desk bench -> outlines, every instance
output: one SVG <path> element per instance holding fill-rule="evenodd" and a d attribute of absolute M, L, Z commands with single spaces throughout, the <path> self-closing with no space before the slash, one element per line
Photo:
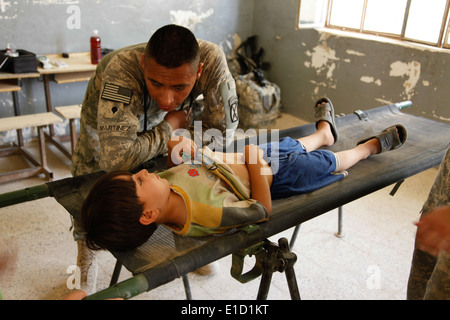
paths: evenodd
<path fill-rule="evenodd" d="M 53 113 L 41 113 L 26 115 L 20 115 L 12 117 L 0 118 L 0 132 L 12 130 L 20 130 L 29 127 L 37 127 L 38 131 L 39 147 L 40 161 L 37 160 L 24 148 L 23 141 L 18 133 L 18 142 L 17 146 L 0 149 L 0 157 L 3 157 L 19 153 L 34 165 L 29 168 L 2 173 L 0 175 L 0 183 L 13 180 L 34 176 L 44 172 L 48 181 L 53 180 L 53 174 L 47 167 L 47 161 L 45 145 L 44 131 L 44 127 L 57 123 L 62 122 L 62 119 Z"/>
<path fill-rule="evenodd" d="M 38 67 L 38 73 L 43 76 L 44 90 L 45 90 L 46 106 L 48 112 L 53 112 L 50 90 L 50 81 L 52 77 L 56 84 L 62 84 L 80 82 L 89 81 L 96 69 L 97 65 L 91 64 L 89 52 L 79 52 L 70 54 L 69 58 L 64 58 L 59 54 L 49 54 L 45 55 L 51 60 L 66 62 L 66 66 L 57 68 L 45 69 Z M 71 126 L 74 122 L 72 116 L 67 117 L 66 110 L 68 113 L 70 108 L 66 107 L 55 107 L 54 110 L 63 116 L 64 119 L 69 119 L 71 133 L 70 137 L 72 142 L 72 152 L 70 152 L 60 143 L 61 138 L 55 136 L 54 129 L 52 125 L 49 126 L 49 133 L 45 135 L 49 142 L 56 146 L 60 151 L 70 159 L 71 159 L 75 144 L 74 135 L 75 129 Z M 66 109 L 61 111 L 65 114 L 61 114 L 56 108 L 62 108 Z"/>
<path fill-rule="evenodd" d="M 72 105 L 70 106 L 63 106 L 55 107 L 55 111 L 61 115 L 65 119 L 69 120 L 70 132 L 71 148 L 70 153 L 64 146 L 60 146 L 64 149 L 60 149 L 67 157 L 71 158 L 74 151 L 77 140 L 76 131 L 75 119 L 80 119 L 81 107 L 80 105 Z"/>

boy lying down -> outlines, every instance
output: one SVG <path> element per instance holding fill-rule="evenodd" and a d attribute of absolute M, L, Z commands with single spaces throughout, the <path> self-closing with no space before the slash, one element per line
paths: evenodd
<path fill-rule="evenodd" d="M 316 126 L 317 130 L 313 134 L 296 140 L 288 137 L 261 146 L 245 145 L 243 154 L 221 154 L 204 147 L 200 161 L 188 161 L 160 173 L 150 173 L 144 169 L 134 174 L 127 172 L 113 172 L 105 174 L 93 186 L 83 205 L 82 212 L 82 223 L 85 229 L 87 245 L 92 250 L 104 249 L 121 251 L 136 248 L 148 240 L 158 225 L 163 225 L 180 235 L 197 237 L 220 233 L 245 224 L 265 221 L 269 219 L 272 207 L 272 200 L 314 191 L 341 179 L 346 175 L 345 171 L 358 162 L 370 156 L 398 148 L 405 142 L 407 134 L 403 125 L 397 125 L 387 128 L 377 135 L 362 140 L 352 149 L 334 153 L 328 150 L 318 150 L 322 146 L 331 146 L 338 140 L 338 134 L 334 120 L 334 108 L 327 98 L 318 101 L 315 107 Z M 169 160 L 174 144 L 172 140 L 169 144 Z M 197 152 L 192 146 L 192 157 Z M 182 143 L 192 142 L 186 138 Z"/>

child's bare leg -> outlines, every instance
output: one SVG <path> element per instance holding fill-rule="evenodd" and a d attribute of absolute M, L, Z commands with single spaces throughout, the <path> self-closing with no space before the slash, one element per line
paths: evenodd
<path fill-rule="evenodd" d="M 352 149 L 336 153 L 340 163 L 340 167 L 336 170 L 342 171 L 346 170 L 358 162 L 372 155 L 396 149 L 402 146 L 406 140 L 407 136 L 406 128 L 400 124 L 398 124 L 387 128 L 376 135 L 359 141 L 356 147 Z"/>
<path fill-rule="evenodd" d="M 365 159 L 372 155 L 379 153 L 381 151 L 381 147 L 378 139 L 374 138 L 364 143 L 357 145 L 355 148 L 335 153 L 337 158 L 338 156 L 340 167 L 337 169 L 340 171 L 344 171 L 348 169 L 360 161 Z"/>
<path fill-rule="evenodd" d="M 334 144 L 334 137 L 332 133 L 330 124 L 327 121 L 323 120 L 317 124 L 317 131 L 312 134 L 308 136 L 297 139 L 299 141 L 304 145 L 307 151 L 311 151 L 316 150 L 323 146 L 330 146 Z M 321 103 L 325 105 L 325 102 Z"/>

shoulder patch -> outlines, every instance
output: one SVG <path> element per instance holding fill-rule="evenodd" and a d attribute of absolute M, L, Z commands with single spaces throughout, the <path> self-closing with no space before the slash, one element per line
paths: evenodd
<path fill-rule="evenodd" d="M 128 104 L 131 102 L 131 99 L 133 92 L 131 89 L 119 86 L 114 84 L 106 83 L 104 86 L 101 97 L 103 99 L 121 103 Z"/>

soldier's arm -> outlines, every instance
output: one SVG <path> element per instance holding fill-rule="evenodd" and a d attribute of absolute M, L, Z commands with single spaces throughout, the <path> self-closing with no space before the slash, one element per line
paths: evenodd
<path fill-rule="evenodd" d="M 215 45 L 206 46 L 204 57 L 204 66 L 200 82 L 203 90 L 204 102 L 204 109 L 202 117 L 202 122 L 203 130 L 214 129 L 220 132 L 222 137 L 228 136 L 227 142 L 231 142 L 238 124 L 238 100 L 236 90 L 235 82 L 229 70 L 225 55 L 222 50 Z"/>

